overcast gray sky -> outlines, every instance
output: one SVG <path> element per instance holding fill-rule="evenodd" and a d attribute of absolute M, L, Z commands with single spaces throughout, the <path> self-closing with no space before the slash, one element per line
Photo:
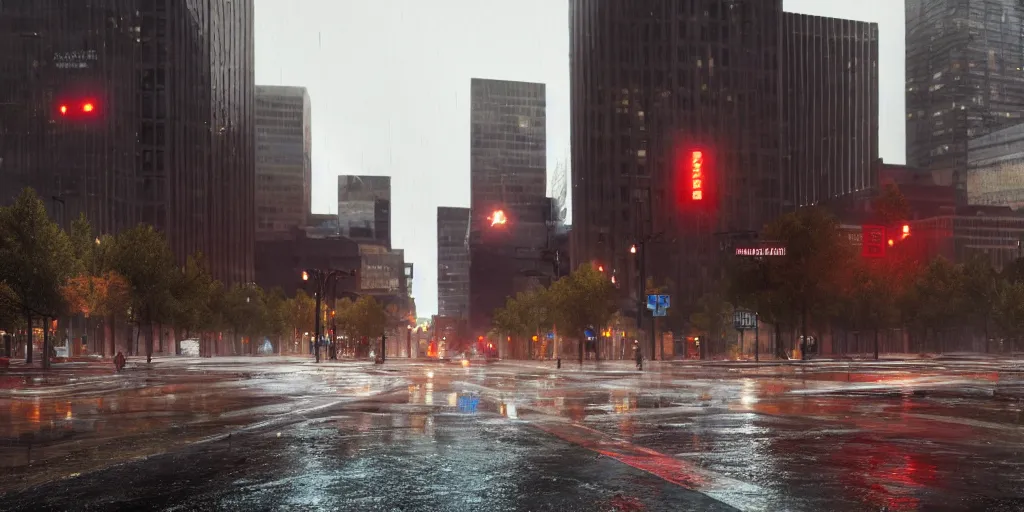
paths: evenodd
<path fill-rule="evenodd" d="M 472 76 L 547 83 L 548 153 L 549 170 L 568 156 L 569 132 L 568 17 L 567 0 L 269 0 L 256 0 L 256 80 L 258 84 L 308 86 L 313 106 L 313 212 L 336 212 L 336 176 L 343 174 L 392 175 L 393 245 L 406 250 L 406 260 L 415 263 L 414 295 L 420 317 L 436 313 L 436 206 L 469 206 L 469 87 Z M 880 151 L 886 162 L 904 163 L 904 81 L 903 2 L 895 0 L 785 0 L 785 10 L 879 22 L 881 35 L 881 116 Z"/>

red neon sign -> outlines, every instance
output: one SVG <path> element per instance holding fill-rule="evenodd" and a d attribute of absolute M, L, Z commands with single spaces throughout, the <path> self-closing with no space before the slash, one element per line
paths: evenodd
<path fill-rule="evenodd" d="M 703 200 L 703 190 L 704 192 L 703 181 L 704 176 L 703 169 L 703 151 L 693 151 L 691 155 L 691 168 L 692 200 L 697 201 Z"/>

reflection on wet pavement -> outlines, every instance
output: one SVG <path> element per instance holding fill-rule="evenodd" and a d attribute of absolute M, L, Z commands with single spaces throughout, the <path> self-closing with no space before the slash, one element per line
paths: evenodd
<path fill-rule="evenodd" d="M 0 490 L 13 489 L 121 461 L 160 452 L 251 424 L 255 421 L 344 397 L 367 396 L 388 388 L 401 380 L 397 377 L 373 377 L 360 372 L 345 374 L 269 367 L 266 373 L 252 374 L 248 368 L 244 371 L 231 371 L 221 367 L 209 372 L 209 367 L 180 367 L 169 371 L 113 375 L 109 371 L 75 385 L 73 393 L 66 393 L 64 388 L 75 381 L 67 377 L 44 379 L 30 378 L 39 386 L 16 389 L 0 398 L 0 470 L 9 477 L 0 481 Z"/>
<path fill-rule="evenodd" d="M 70 473 L 61 457 L 100 458 L 102 450 L 147 454 L 300 409 L 308 412 L 237 439 L 240 447 L 256 436 L 267 446 L 274 475 L 244 468 L 237 484 L 251 496 L 232 491 L 213 492 L 201 503 L 210 507 L 415 509 L 522 510 L 510 505 L 532 488 L 569 510 L 655 509 L 670 502 L 643 496 L 622 479 L 626 474 L 656 495 L 691 502 L 694 490 L 715 500 L 705 502 L 745 510 L 1024 510 L 1024 389 L 1019 366 L 970 362 L 962 364 L 823 364 L 780 366 L 678 366 L 641 374 L 609 365 L 567 371 L 502 364 L 486 366 L 393 364 L 387 368 L 356 366 L 327 369 L 298 366 L 259 370 L 186 368 L 148 375 L 145 387 L 129 382 L 117 390 L 60 397 L 46 394 L 0 398 L 3 467 L 23 483 Z M 247 452 L 246 468 L 265 456 Z M 585 500 L 569 506 L 559 492 Z M 665 483 L 657 490 L 638 473 Z M 371 399 L 338 402 L 340 397 Z M 376 481 L 389 482 L 383 493 Z"/>

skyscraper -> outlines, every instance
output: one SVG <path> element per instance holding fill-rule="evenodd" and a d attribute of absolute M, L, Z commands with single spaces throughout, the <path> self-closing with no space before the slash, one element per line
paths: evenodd
<path fill-rule="evenodd" d="M 793 208 L 820 203 L 850 194 L 871 189 L 876 185 L 876 174 L 873 170 L 878 158 L 878 24 L 783 12 L 781 33 L 782 117 L 783 194 L 786 208 Z"/>
<path fill-rule="evenodd" d="M 138 118 L 136 67 L 138 61 L 135 2 L 131 0 L 100 0 L 92 2 L 64 2 L 52 0 L 0 2 L 0 92 L 0 204 L 7 204 L 25 187 L 33 187 L 45 201 L 54 219 L 66 226 L 81 213 L 87 215 L 97 232 L 118 232 L 138 222 L 136 206 L 136 126 Z"/>
<path fill-rule="evenodd" d="M 273 86 L 256 86 L 256 241 L 284 238 L 294 235 L 294 229 L 306 227 L 311 205 L 311 120 L 310 97 L 305 87 Z"/>
<path fill-rule="evenodd" d="M 91 2 L 43 1 L 0 3 L 0 26 L 16 30 L 0 30 L 4 50 L 0 52 L 2 91 L 10 98 L 0 103 L 0 122 L 16 136 L 0 141 L 0 186 L 3 201 L 23 186 L 34 186 L 43 197 L 56 197 L 61 220 L 85 212 L 99 232 L 112 233 L 144 221 L 163 231 L 180 262 L 198 250 L 206 255 L 213 274 L 225 283 L 249 282 L 253 275 L 254 192 L 253 123 L 254 58 L 253 1 L 99 0 Z"/>
<path fill-rule="evenodd" d="M 370 242 L 382 245 L 387 249 L 391 249 L 391 178 L 387 176 L 365 176 L 343 175 L 338 177 L 338 213 L 341 229 L 341 235 L 363 243 Z"/>
<path fill-rule="evenodd" d="M 1024 27 L 1021 22 L 1024 8 L 1018 0 L 905 0 L 906 52 L 907 165 L 945 173 L 957 188 L 959 203 L 967 202 L 968 141 L 1020 123 L 1024 114 Z"/>
<path fill-rule="evenodd" d="M 507 297 L 536 283 L 541 268 L 541 252 L 547 245 L 551 207 L 546 195 L 546 101 L 544 84 L 474 78 L 471 82 L 470 227 L 470 277 L 469 282 L 470 328 L 480 335 L 488 330 L 492 311 L 504 304 Z"/>
<path fill-rule="evenodd" d="M 469 301 L 470 255 L 468 244 L 470 209 L 454 207 L 437 207 L 437 262 L 438 316 L 468 319 Z"/>
<path fill-rule="evenodd" d="M 636 306 L 644 284 L 639 283 L 639 257 L 645 257 L 647 275 L 655 286 L 671 289 L 673 308 L 687 316 L 685 308 L 718 284 L 719 234 L 759 229 L 782 211 L 779 52 L 782 0 L 705 1 L 701 0 L 636 0 L 622 3 L 570 0 L 571 156 L 573 210 L 572 249 L 574 266 L 594 260 L 618 275 L 618 281 Z M 702 184 L 708 186 L 708 194 L 690 195 L 691 158 L 704 159 Z M 632 255 L 630 246 L 647 240 L 646 250 Z"/>

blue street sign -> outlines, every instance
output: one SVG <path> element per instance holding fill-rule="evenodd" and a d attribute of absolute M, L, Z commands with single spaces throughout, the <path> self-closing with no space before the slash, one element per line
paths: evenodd
<path fill-rule="evenodd" d="M 667 310 L 670 306 L 670 296 L 662 294 L 649 294 L 647 297 L 647 309 L 652 310 L 652 316 L 659 317 L 667 316 Z"/>

